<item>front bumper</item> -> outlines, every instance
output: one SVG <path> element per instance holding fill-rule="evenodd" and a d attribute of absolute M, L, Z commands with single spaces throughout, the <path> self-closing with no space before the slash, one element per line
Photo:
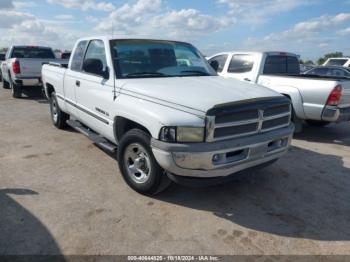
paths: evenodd
<path fill-rule="evenodd" d="M 180 176 L 191 177 L 206 178 L 225 177 L 240 171 L 266 163 L 279 158 L 286 153 L 291 142 L 294 130 L 294 125 L 271 132 L 247 137 L 228 140 L 217 142 L 189 144 L 171 144 L 152 139 L 152 150 L 155 157 L 160 166 L 170 173 Z"/>
<path fill-rule="evenodd" d="M 330 106 L 326 106 L 324 110 L 322 115 L 322 119 L 323 121 L 332 122 L 341 122 L 350 121 L 350 107 L 344 107 Z"/>

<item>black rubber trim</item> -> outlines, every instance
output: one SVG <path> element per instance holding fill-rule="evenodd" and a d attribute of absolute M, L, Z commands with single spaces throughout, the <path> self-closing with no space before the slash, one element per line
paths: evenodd
<path fill-rule="evenodd" d="M 93 117 L 107 125 L 109 125 L 109 121 L 108 121 L 101 117 L 81 107 L 75 103 L 72 102 L 66 99 L 60 95 L 56 94 L 56 96 L 60 99 L 73 106 L 79 110 L 80 110 L 85 113 Z"/>

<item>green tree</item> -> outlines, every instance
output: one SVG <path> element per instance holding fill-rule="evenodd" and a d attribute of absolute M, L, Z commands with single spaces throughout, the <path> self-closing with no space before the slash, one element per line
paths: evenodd
<path fill-rule="evenodd" d="M 314 62 L 311 60 L 307 60 L 303 62 L 305 63 L 303 64 L 308 65 L 314 65 Z"/>
<path fill-rule="evenodd" d="M 326 54 L 322 57 L 317 60 L 317 62 L 320 66 L 321 65 L 326 62 L 326 60 L 330 58 L 343 57 L 343 53 L 341 52 L 332 52 L 334 53 L 330 53 Z"/>

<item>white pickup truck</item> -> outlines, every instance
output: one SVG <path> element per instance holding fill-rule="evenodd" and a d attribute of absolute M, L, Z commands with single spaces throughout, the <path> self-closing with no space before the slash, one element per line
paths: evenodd
<path fill-rule="evenodd" d="M 162 40 L 132 39 L 113 39 L 105 37 L 81 38 L 75 46 L 68 67 L 53 63 L 43 66 L 42 73 L 46 95 L 49 99 L 53 124 L 60 129 L 67 124 L 87 136 L 103 149 L 116 153 L 120 169 L 124 179 L 135 190 L 144 194 L 154 194 L 165 188 L 171 180 L 182 184 L 209 181 L 220 181 L 230 175 L 242 170 L 272 163 L 286 153 L 290 144 L 294 128 L 291 122 L 291 105 L 289 99 L 269 89 L 235 80 L 220 78 L 196 48 L 187 43 Z"/>
<path fill-rule="evenodd" d="M 300 75 L 299 61 L 297 55 L 291 53 L 277 52 L 228 52 L 214 55 L 208 59 L 212 67 L 222 76 L 229 78 L 234 78 L 267 87 L 280 93 L 291 99 L 293 106 L 293 121 L 296 126 L 296 131 L 302 131 L 302 122 L 306 121 L 309 125 L 323 126 L 333 122 L 350 121 L 350 80 L 346 78 L 319 77 L 314 75 Z"/>
<path fill-rule="evenodd" d="M 31 46 L 13 46 L 8 49 L 5 57 L 5 61 L 1 63 L 1 72 L 3 80 L 3 88 L 8 89 L 12 89 L 12 94 L 14 98 L 18 98 L 22 96 L 22 91 L 23 87 L 30 86 L 42 86 L 41 73 L 42 65 L 51 61 L 54 62 L 54 61 L 59 62 L 56 58 L 52 49 L 47 47 Z"/>
<path fill-rule="evenodd" d="M 331 58 L 327 59 L 323 66 L 337 66 L 350 67 L 350 57 L 339 57 L 337 58 Z"/>

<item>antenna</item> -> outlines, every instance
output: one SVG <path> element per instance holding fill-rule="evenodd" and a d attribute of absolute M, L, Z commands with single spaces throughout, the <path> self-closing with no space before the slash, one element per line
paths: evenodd
<path fill-rule="evenodd" d="M 112 17 L 112 39 L 114 36 L 114 22 Z"/>

